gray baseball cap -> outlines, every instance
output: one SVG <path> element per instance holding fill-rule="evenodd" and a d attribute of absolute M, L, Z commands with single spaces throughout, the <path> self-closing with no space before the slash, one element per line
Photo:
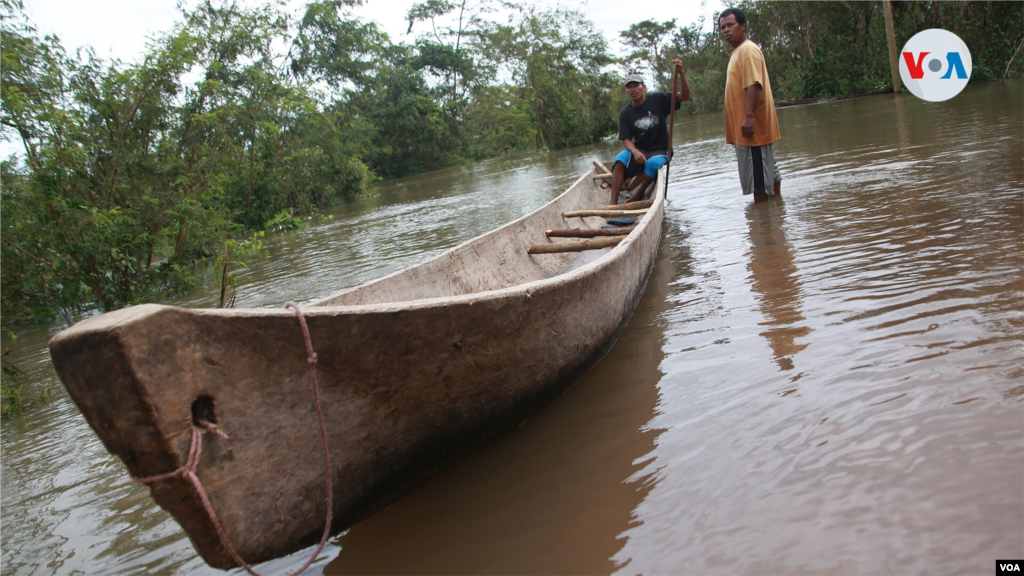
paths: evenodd
<path fill-rule="evenodd" d="M 625 77 L 623 84 L 624 86 L 632 82 L 636 82 L 642 84 L 644 84 L 643 78 L 641 74 L 631 74 Z"/>

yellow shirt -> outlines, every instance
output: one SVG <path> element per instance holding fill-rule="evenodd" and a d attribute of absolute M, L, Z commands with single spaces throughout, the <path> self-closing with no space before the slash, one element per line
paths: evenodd
<path fill-rule="evenodd" d="M 733 49 L 728 66 L 724 106 L 726 143 L 752 147 L 772 143 L 780 139 L 780 132 L 769 78 L 762 51 L 748 38 L 744 43 Z M 745 113 L 747 100 L 747 87 L 759 83 L 763 89 L 755 112 L 754 136 L 750 139 L 743 136 L 741 128 Z"/>

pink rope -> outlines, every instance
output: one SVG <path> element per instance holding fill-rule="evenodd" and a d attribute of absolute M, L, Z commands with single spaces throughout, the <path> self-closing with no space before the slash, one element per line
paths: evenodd
<path fill-rule="evenodd" d="M 226 441 L 230 441 L 231 439 L 225 432 L 215 424 L 202 420 L 195 421 L 200 425 L 216 435 Z"/>
<path fill-rule="evenodd" d="M 143 478 L 132 478 L 137 482 L 148 484 L 173 478 L 184 478 L 190 481 L 199 496 L 223 546 L 235 562 L 253 576 L 261 576 L 244 561 L 230 543 L 195 472 L 199 462 L 202 449 L 202 434 L 199 427 L 193 425 L 191 442 L 188 456 L 184 465 L 169 473 Z M 295 311 L 301 327 L 308 356 L 307 360 L 311 368 L 311 381 L 315 407 L 317 412 L 326 468 L 326 520 L 324 532 L 317 548 L 309 559 L 298 569 L 287 576 L 296 576 L 305 571 L 317 557 L 324 547 L 329 537 L 332 522 L 333 502 L 332 478 L 326 429 L 319 396 L 316 370 L 317 356 L 312 346 L 310 334 L 301 310 L 297 304 L 289 302 L 284 306 Z M 230 440 L 229 436 L 215 424 L 202 420 L 196 420 L 197 424 L 226 441 Z"/>

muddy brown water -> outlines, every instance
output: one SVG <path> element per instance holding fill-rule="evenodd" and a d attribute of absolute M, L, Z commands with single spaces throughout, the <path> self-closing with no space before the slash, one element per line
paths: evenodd
<path fill-rule="evenodd" d="M 738 191 L 733 153 L 723 142 L 718 115 L 680 118 L 675 131 L 677 158 L 671 174 L 663 240 L 647 289 L 631 320 L 610 353 L 562 398 L 528 422 L 437 475 L 412 494 L 334 539 L 310 572 L 332 574 L 810 574 L 992 573 L 995 560 L 1024 556 L 1024 86 L 1019 82 L 972 85 L 952 101 L 934 104 L 907 97 L 882 96 L 780 110 L 784 202 L 754 205 Z M 4 336 L 3 346 L 33 380 L 21 391 L 26 398 L 51 389 L 53 398 L 2 424 L 2 573 L 7 574 L 216 573 L 198 558 L 176 524 L 101 446 L 48 367 L 45 342 L 62 327 L 55 324 Z M 286 300 L 308 301 L 410 265 L 532 210 L 559 194 L 596 158 L 611 158 L 615 142 L 549 154 L 520 155 L 386 183 L 375 196 L 335 210 L 334 221 L 268 237 L 269 254 L 237 274 L 239 307 L 281 306 Z M 301 566 L 310 550 L 260 566 L 278 574 Z M 183 306 L 211 306 L 219 295 L 212 288 L 179 300 Z"/>

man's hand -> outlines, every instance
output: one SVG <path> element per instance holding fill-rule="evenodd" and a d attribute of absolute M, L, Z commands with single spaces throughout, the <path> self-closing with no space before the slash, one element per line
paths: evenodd
<path fill-rule="evenodd" d="M 683 62 L 680 58 L 676 58 L 671 61 L 675 67 L 675 71 L 681 80 L 679 90 L 675 95 L 677 99 L 677 107 L 681 102 L 690 101 L 690 89 L 683 66 Z"/>
<path fill-rule="evenodd" d="M 741 125 L 741 131 L 743 136 L 747 138 L 751 138 L 754 136 L 755 116 L 751 113 L 747 113 L 749 114 L 745 114 L 744 119 Z"/>
<path fill-rule="evenodd" d="M 744 119 L 741 125 L 741 132 L 743 137 L 750 138 L 754 137 L 755 116 L 755 112 L 760 101 L 761 97 L 762 88 L 760 84 L 755 83 L 747 87 L 747 100 L 744 115 Z"/>
<path fill-rule="evenodd" d="M 647 157 L 639 150 L 637 150 L 632 153 L 633 158 L 640 164 L 645 164 L 647 161 Z"/>

